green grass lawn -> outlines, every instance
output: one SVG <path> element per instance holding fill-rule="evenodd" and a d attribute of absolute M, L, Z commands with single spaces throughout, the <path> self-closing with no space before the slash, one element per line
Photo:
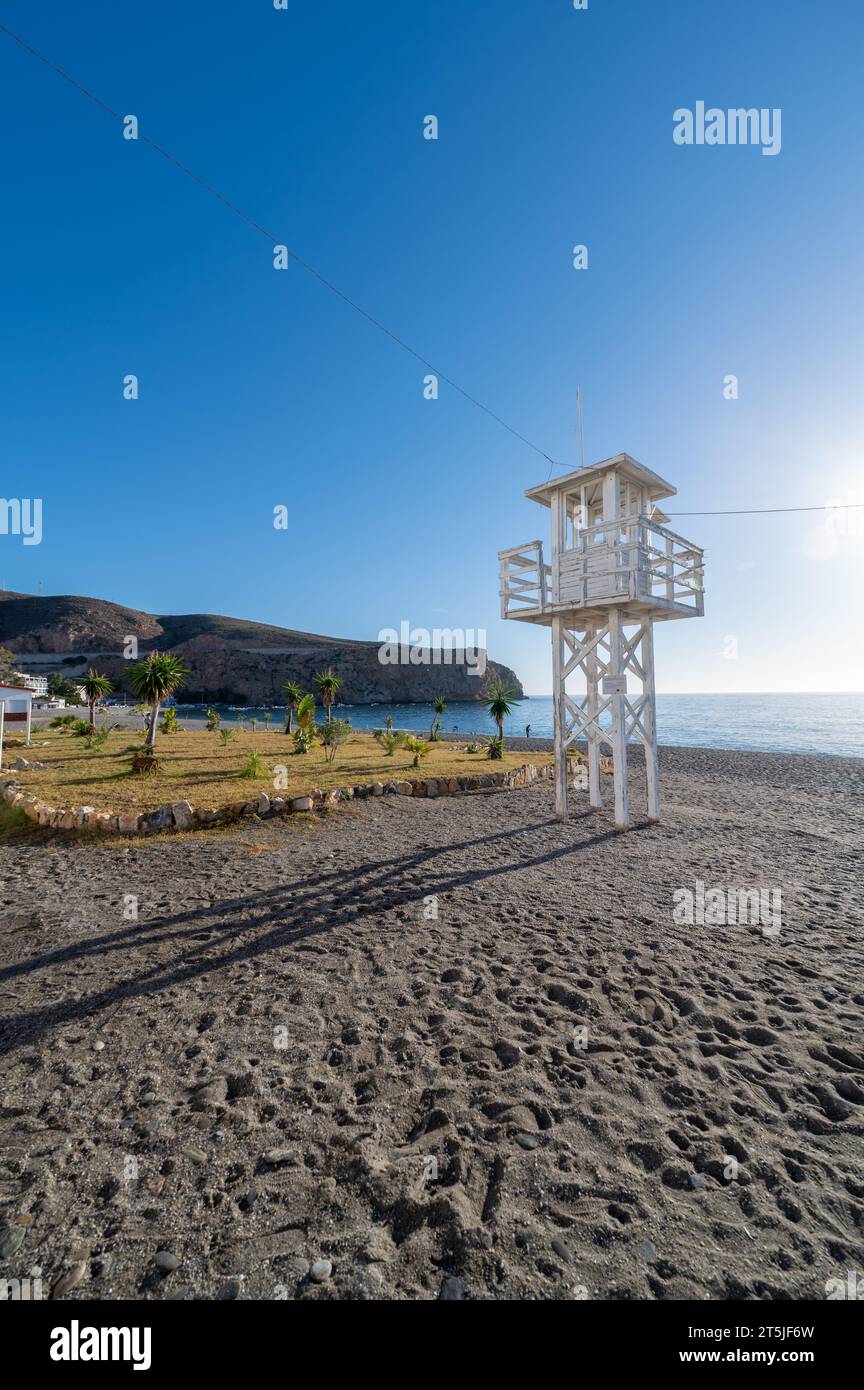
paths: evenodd
<path fill-rule="evenodd" d="M 475 754 L 464 751 L 465 743 L 433 743 L 418 769 L 412 766 L 412 755 L 401 748 L 388 757 L 370 734 L 355 732 L 329 764 L 319 744 L 304 756 L 295 754 L 292 740 L 279 731 L 241 731 L 225 746 L 216 733 L 183 731 L 170 735 L 157 735 L 156 750 L 161 766 L 156 774 L 138 775 L 131 772 L 132 749 L 143 747 L 143 735 L 127 730 L 113 731 L 102 748 L 87 749 L 85 739 L 52 730 L 34 730 L 30 750 L 11 740 L 4 751 L 3 779 L 14 777 L 22 787 L 57 809 L 84 805 L 114 813 L 132 813 L 154 809 L 166 803 L 187 800 L 196 808 L 209 809 L 256 797 L 262 792 L 291 799 L 312 791 L 366 782 L 451 776 L 469 776 L 507 770 L 530 761 L 539 766 L 551 761 L 550 754 L 506 751 L 502 760 L 488 760 L 483 743 Z M 260 753 L 266 772 L 249 780 L 238 775 L 252 751 Z M 19 754 L 45 764 L 44 770 L 13 772 L 9 766 Z M 276 786 L 277 768 L 283 768 L 280 786 Z"/>

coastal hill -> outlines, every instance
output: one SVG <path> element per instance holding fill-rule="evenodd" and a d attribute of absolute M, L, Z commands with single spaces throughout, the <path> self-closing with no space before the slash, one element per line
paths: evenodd
<path fill-rule="evenodd" d="M 486 683 L 460 659 L 449 664 L 385 665 L 379 661 L 379 643 L 323 636 L 235 618 L 207 614 L 155 615 L 102 600 L 75 596 L 33 596 L 0 590 L 0 645 L 17 654 L 22 669 L 31 674 L 60 673 L 71 678 L 82 676 L 91 664 L 109 676 L 120 690 L 129 664 L 122 652 L 129 636 L 137 638 L 139 655 L 155 648 L 177 655 L 190 673 L 180 699 L 244 704 L 283 703 L 282 687 L 287 679 L 295 679 L 306 689 L 312 689 L 313 674 L 329 667 L 344 681 L 340 696 L 345 703 L 390 702 L 427 702 L 438 694 L 450 700 L 475 700 Z M 522 686 L 512 669 L 487 660 L 486 679 L 500 677 L 522 695 Z"/>

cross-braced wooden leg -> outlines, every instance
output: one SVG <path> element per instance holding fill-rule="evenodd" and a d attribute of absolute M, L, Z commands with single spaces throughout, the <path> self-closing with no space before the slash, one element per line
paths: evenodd
<path fill-rule="evenodd" d="M 612 718 L 611 739 L 613 751 L 615 821 L 617 828 L 626 829 L 629 825 L 629 814 L 627 776 L 627 745 L 625 715 L 625 694 L 623 690 L 611 694 L 611 708 Z M 612 680 L 625 676 L 624 634 L 620 611 L 612 608 L 609 619 L 609 644 L 610 648 L 609 675 Z"/>
<path fill-rule="evenodd" d="M 653 622 L 647 621 L 644 626 L 641 644 L 641 662 L 643 670 L 643 694 L 644 700 L 642 722 L 645 736 L 643 742 L 645 753 L 647 791 L 647 813 L 649 820 L 659 820 L 660 812 L 659 779 L 656 728 L 656 704 L 653 637 Z"/>
<path fill-rule="evenodd" d="M 556 814 L 561 820 L 566 820 L 568 812 L 567 766 L 566 749 L 566 715 L 564 694 L 563 619 L 555 616 L 552 621 L 554 730 L 555 790 Z"/>
<path fill-rule="evenodd" d="M 596 724 L 599 701 L 599 666 L 596 647 L 593 647 L 587 656 L 585 662 L 587 694 L 586 712 L 591 720 L 587 730 L 588 750 L 588 767 L 589 803 L 592 809 L 598 810 L 603 808 L 600 768 L 600 747 L 599 730 Z"/>

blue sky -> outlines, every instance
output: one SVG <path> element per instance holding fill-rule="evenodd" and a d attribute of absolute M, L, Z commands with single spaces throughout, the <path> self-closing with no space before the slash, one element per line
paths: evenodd
<path fill-rule="evenodd" d="M 862 501 L 861 121 L 858 100 L 864 17 L 860 4 L 769 0 L 693 6 L 692 0 L 593 0 L 580 12 L 567 0 L 437 0 L 437 4 L 292 0 L 284 13 L 265 0 L 86 5 L 0 3 L 0 20 L 162 145 L 553 458 L 577 466 L 574 389 L 583 385 L 587 461 L 625 450 L 678 485 L 671 512 Z M 491 655 L 515 667 L 531 694 L 550 690 L 548 633 L 498 618 L 497 550 L 546 533 L 549 515 L 521 495 L 548 475 L 546 461 L 443 383 L 438 401 L 423 400 L 423 367 L 297 266 L 275 272 L 271 243 L 1 33 L 3 317 L 2 415 L 4 495 L 43 498 L 43 543 L 0 536 L 0 583 L 14 590 L 90 594 L 157 612 L 219 611 L 307 630 L 371 639 L 387 626 L 486 628 Z M 854 638 L 864 565 L 864 509 L 845 534 L 830 535 L 820 515 L 676 519 L 675 528 L 706 547 L 706 618 L 657 630 L 659 690 L 862 690 L 864 671 Z M 703 100 L 710 106 L 782 108 L 782 152 L 770 158 L 754 147 L 676 146 L 673 111 Z M 572 269 L 571 247 L 588 245 L 589 269 Z M 139 376 L 139 400 L 122 399 L 126 374 Z M 439 140 L 422 139 L 425 115 L 439 117 Z M 724 400 L 725 375 L 739 376 L 739 399 Z M 273 529 L 273 507 L 288 506 L 288 530 Z"/>

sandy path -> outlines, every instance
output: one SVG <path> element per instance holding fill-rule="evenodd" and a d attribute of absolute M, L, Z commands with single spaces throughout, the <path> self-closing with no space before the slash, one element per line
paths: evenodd
<path fill-rule="evenodd" d="M 211 834 L 121 845 L 5 847 L 0 967 L 2 1078 L 0 1218 L 31 1217 L 22 1249 L 0 1268 L 7 1277 L 39 1268 L 48 1282 L 83 1258 L 86 1277 L 68 1297 L 576 1298 L 825 1298 L 825 1282 L 862 1266 L 864 1070 L 861 880 L 864 762 L 746 753 L 663 750 L 664 824 L 617 836 L 607 815 L 576 814 L 566 827 L 554 822 L 549 788 L 436 801 L 395 798 L 365 802 L 316 824 L 272 822 Z M 783 890 L 780 936 L 746 925 L 690 926 L 673 920 L 673 890 L 695 883 Z M 180 1267 L 162 1276 L 153 1264 L 156 1251 L 175 1253 Z M 330 1260 L 333 1274 L 319 1285 L 306 1276 L 313 1261 Z M 138 896 L 138 921 L 123 920 L 125 895 Z"/>

